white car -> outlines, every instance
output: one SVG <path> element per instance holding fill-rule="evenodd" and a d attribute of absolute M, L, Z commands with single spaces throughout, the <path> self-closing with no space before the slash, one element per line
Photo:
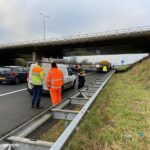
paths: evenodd
<path fill-rule="evenodd" d="M 64 83 L 62 89 L 64 90 L 70 88 L 74 88 L 76 83 L 76 77 L 73 73 L 71 69 L 68 65 L 64 64 L 57 64 L 58 68 L 64 73 Z M 43 83 L 43 93 L 45 93 L 49 92 L 49 90 L 46 85 L 46 80 L 48 72 L 51 68 L 51 63 L 42 63 L 42 65 L 45 75 Z M 32 69 L 35 65 L 36 64 L 31 64 L 31 66 L 29 70 L 29 74 L 27 80 L 27 88 L 30 93 L 32 93 L 33 86 L 32 81 Z"/>

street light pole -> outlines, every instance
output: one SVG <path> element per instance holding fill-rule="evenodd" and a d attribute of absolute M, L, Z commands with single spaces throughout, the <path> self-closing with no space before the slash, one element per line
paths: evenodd
<path fill-rule="evenodd" d="M 42 16 L 43 16 L 44 20 L 44 28 L 43 26 L 44 30 L 44 43 L 45 41 L 45 22 L 46 18 L 49 18 L 49 16 L 44 15 L 46 14 L 40 13 L 38 14 Z"/>

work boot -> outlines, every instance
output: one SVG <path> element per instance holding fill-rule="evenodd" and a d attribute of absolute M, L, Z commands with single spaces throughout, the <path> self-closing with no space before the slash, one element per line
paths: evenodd
<path fill-rule="evenodd" d="M 32 103 L 31 106 L 32 110 L 34 107 L 34 103 Z"/>
<path fill-rule="evenodd" d="M 39 105 L 36 105 L 36 109 L 42 109 L 45 108 Z"/>

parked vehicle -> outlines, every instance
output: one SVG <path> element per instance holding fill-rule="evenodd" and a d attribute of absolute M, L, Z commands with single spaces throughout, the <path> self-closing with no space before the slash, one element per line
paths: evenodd
<path fill-rule="evenodd" d="M 111 68 L 111 63 L 110 62 L 106 60 L 103 60 L 101 61 L 97 64 L 95 66 L 96 70 L 102 72 L 108 72 Z"/>
<path fill-rule="evenodd" d="M 64 64 L 57 64 L 58 68 L 62 70 L 64 74 L 64 84 L 62 88 L 63 88 L 63 90 L 70 88 L 74 88 L 76 81 L 76 77 L 73 73 L 71 68 L 68 65 Z M 45 77 L 43 83 L 43 93 L 45 93 L 49 92 L 49 90 L 46 85 L 46 80 L 48 72 L 51 67 L 51 63 L 49 61 L 48 63 L 46 62 L 47 63 L 42 63 L 43 71 L 44 69 Z M 35 65 L 36 64 L 31 64 L 30 71 L 29 69 L 29 74 L 27 80 L 27 88 L 30 93 L 32 93 L 33 86 L 32 83 L 32 69 Z"/>
<path fill-rule="evenodd" d="M 28 61 L 26 66 L 29 70 L 31 65 L 31 64 L 36 63 L 31 61 L 29 63 Z"/>
<path fill-rule="evenodd" d="M 26 82 L 27 77 L 28 73 L 28 69 L 26 67 L 18 66 L 2 66 L 4 67 L 0 67 L 0 83 L 1 83 L 5 82 L 18 84 L 22 82 Z"/>

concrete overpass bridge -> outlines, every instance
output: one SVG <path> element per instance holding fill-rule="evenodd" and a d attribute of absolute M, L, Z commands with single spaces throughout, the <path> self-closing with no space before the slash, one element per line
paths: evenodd
<path fill-rule="evenodd" d="M 125 29 L 109 31 L 105 32 L 89 34 L 84 34 L 72 36 L 65 37 L 61 37 L 50 39 L 48 39 L 44 41 L 37 40 L 32 41 L 3 44 L 0 45 L 0 65 L 7 61 L 11 62 L 10 59 L 12 60 L 22 54 L 26 54 L 33 55 L 33 60 L 38 59 L 41 57 L 52 57 L 56 58 L 57 57 L 62 58 L 63 56 L 74 55 L 107 54 L 115 54 L 136 53 L 141 53 L 150 52 L 150 27 L 143 27 Z"/>

